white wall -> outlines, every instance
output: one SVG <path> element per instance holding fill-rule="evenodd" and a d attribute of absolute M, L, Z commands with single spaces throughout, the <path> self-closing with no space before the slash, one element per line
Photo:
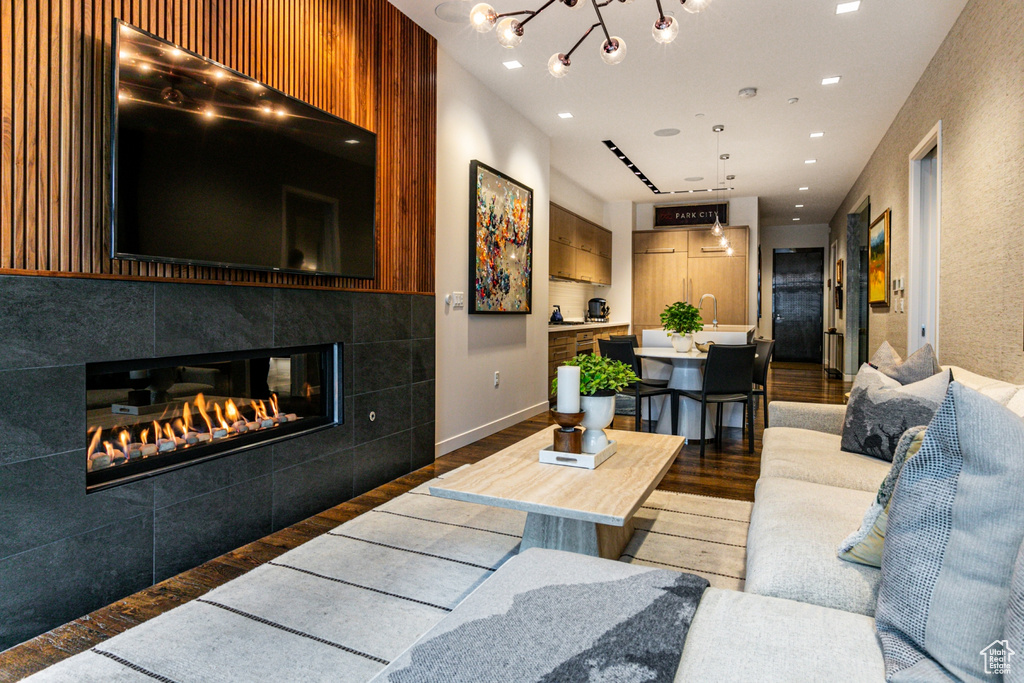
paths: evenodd
<path fill-rule="evenodd" d="M 729 200 L 729 225 L 740 226 L 749 226 L 748 247 L 748 324 L 756 325 L 757 257 L 757 247 L 760 238 L 758 197 L 734 197 Z M 705 204 L 715 202 L 715 198 L 709 198 L 696 202 L 676 201 L 664 201 L 636 204 L 635 230 L 652 230 L 654 225 L 654 211 L 656 206 L 666 205 L 675 206 L 697 203 Z"/>
<path fill-rule="evenodd" d="M 550 169 L 550 196 L 552 202 L 585 218 L 599 225 L 604 226 L 604 205 L 602 201 L 582 188 L 567 176 L 554 169 Z"/>
<path fill-rule="evenodd" d="M 548 264 L 549 139 L 439 49 L 437 63 L 437 109 L 436 348 L 436 416 L 437 454 L 444 454 L 524 419 L 546 408 Z M 476 158 L 534 189 L 533 282 L 533 313 L 529 315 L 467 315 L 467 309 L 454 310 L 444 303 L 445 294 L 455 291 L 465 292 L 468 300 L 469 218 L 468 213 L 469 163 Z M 494 371 L 500 372 L 500 387 L 493 387 Z"/>
<path fill-rule="evenodd" d="M 762 316 L 757 331 L 758 335 L 767 338 L 772 338 L 773 250 L 789 248 L 823 248 L 823 283 L 833 277 L 829 260 L 829 239 L 830 227 L 826 224 L 815 225 L 766 227 L 761 230 L 762 266 Z M 832 291 L 825 286 L 823 294 L 823 330 L 828 326 L 829 308 L 832 304 Z M 756 249 L 753 256 L 756 260 Z"/>

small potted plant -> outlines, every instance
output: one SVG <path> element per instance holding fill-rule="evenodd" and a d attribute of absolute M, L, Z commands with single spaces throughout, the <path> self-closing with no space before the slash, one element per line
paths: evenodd
<path fill-rule="evenodd" d="M 630 367 L 624 363 L 605 357 L 592 354 L 581 354 L 565 362 L 564 365 L 580 367 L 580 407 L 584 415 L 582 425 L 586 430 L 583 435 L 583 453 L 598 453 L 610 444 L 603 429 L 613 421 L 615 410 L 615 395 L 617 391 L 640 380 Z M 557 394 L 557 377 L 552 383 L 552 390 Z"/>
<path fill-rule="evenodd" d="M 669 306 L 659 315 L 664 328 L 671 337 L 672 346 L 678 353 L 687 353 L 693 346 L 693 333 L 703 330 L 703 322 L 697 308 L 686 302 L 675 302 Z"/>

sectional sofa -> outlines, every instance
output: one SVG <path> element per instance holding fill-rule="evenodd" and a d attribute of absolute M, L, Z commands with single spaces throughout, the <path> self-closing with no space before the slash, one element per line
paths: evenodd
<path fill-rule="evenodd" d="M 775 402 L 769 405 L 771 427 L 764 431 L 761 475 L 757 484 L 748 540 L 745 592 L 707 588 L 693 616 L 678 627 L 687 632 L 674 681 L 699 681 L 703 683 L 833 681 L 851 683 L 884 681 L 886 671 L 874 616 L 882 570 L 837 559 L 836 550 L 841 541 L 860 524 L 891 464 L 839 449 L 846 406 Z M 532 549 L 509 561 L 447 617 L 376 678 L 380 681 L 408 680 L 402 675 L 424 650 L 447 653 L 452 671 L 460 671 L 459 655 L 450 649 L 464 623 L 482 615 L 500 618 L 514 601 L 515 587 L 581 583 L 602 584 L 594 591 L 605 591 L 625 577 L 657 570 L 556 551 Z M 541 618 L 535 624 L 515 627 L 528 644 L 559 637 L 559 624 Z M 977 391 L 1013 386 L 952 367 L 953 380 Z M 503 672 L 473 668 L 474 681 L 502 680 Z M 900 680 L 949 680 L 911 675 Z M 523 650 L 528 661 L 534 648 L 526 644 Z M 597 667 L 601 657 L 592 655 L 589 664 Z"/>

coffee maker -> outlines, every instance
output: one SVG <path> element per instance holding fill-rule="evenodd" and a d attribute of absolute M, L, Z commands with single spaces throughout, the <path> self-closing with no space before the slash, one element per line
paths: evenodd
<path fill-rule="evenodd" d="M 608 322 L 609 318 L 609 308 L 605 299 L 601 298 L 591 298 L 588 303 L 587 322 Z"/>

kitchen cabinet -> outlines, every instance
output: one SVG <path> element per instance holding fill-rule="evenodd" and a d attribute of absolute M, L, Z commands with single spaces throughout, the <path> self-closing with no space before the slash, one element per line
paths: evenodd
<path fill-rule="evenodd" d="M 571 327 L 549 332 L 548 377 L 548 386 L 549 396 L 553 398 L 555 393 L 551 391 L 551 383 L 557 375 L 557 368 L 567 360 L 579 354 L 585 354 L 598 353 L 598 339 L 608 339 L 611 335 L 628 334 L 629 325 L 613 325 L 611 326 L 582 330 L 575 330 Z"/>
<path fill-rule="evenodd" d="M 747 324 L 748 265 L 747 252 L 748 229 L 744 227 L 727 227 L 726 234 L 734 248 L 734 256 L 728 256 L 708 228 L 635 232 L 633 242 L 633 331 L 639 335 L 646 329 L 661 329 L 660 315 L 666 306 L 677 301 L 687 301 L 697 306 L 702 293 L 714 294 L 718 301 L 718 323 L 723 324 Z M 712 303 L 709 299 L 700 314 L 707 324 L 713 320 Z"/>
<path fill-rule="evenodd" d="M 549 277 L 605 285 L 611 285 L 612 233 L 552 203 L 549 216 L 550 242 Z"/>

